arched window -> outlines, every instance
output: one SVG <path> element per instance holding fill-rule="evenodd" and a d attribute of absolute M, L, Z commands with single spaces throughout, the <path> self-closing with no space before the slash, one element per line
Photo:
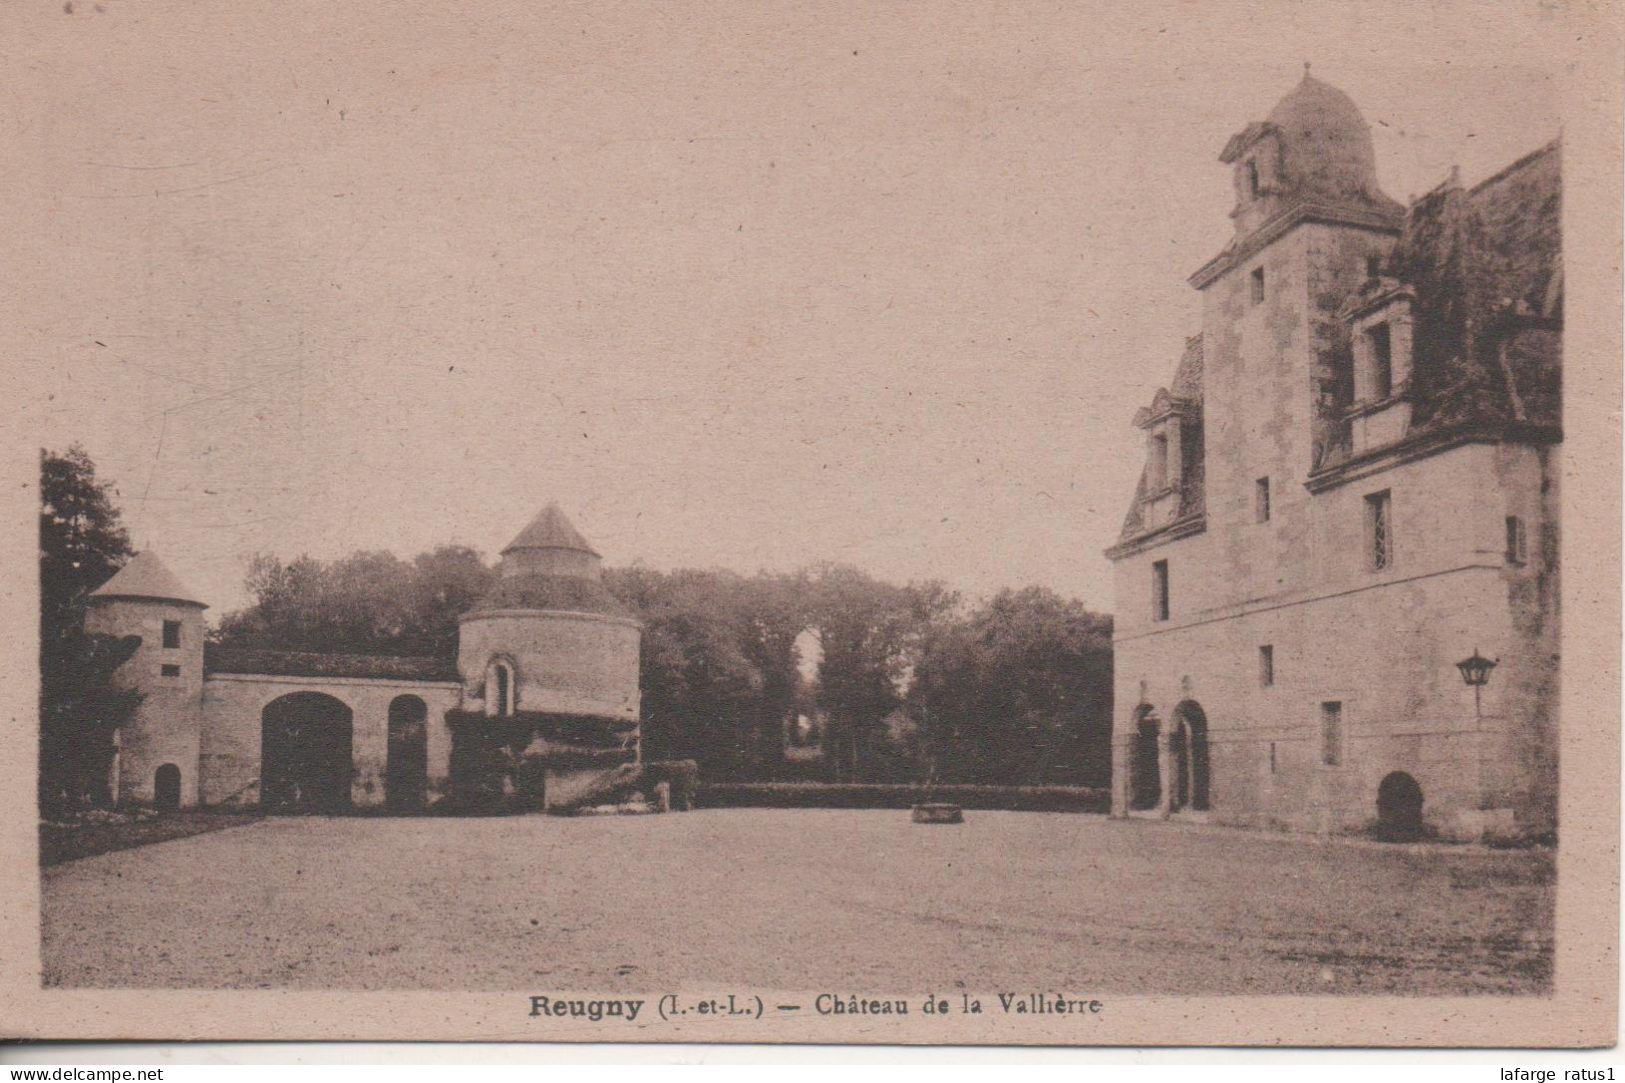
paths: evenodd
<path fill-rule="evenodd" d="M 516 686 L 514 670 L 511 664 L 505 660 L 498 659 L 491 662 L 488 672 L 486 687 L 487 714 L 504 717 L 513 715 L 516 710 Z"/>

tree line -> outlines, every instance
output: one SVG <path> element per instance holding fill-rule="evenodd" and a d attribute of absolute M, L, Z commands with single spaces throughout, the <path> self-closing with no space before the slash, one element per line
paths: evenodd
<path fill-rule="evenodd" d="M 644 624 L 640 675 L 645 758 L 697 760 L 706 779 L 1103 785 L 1108 781 L 1111 695 L 1111 619 L 1041 586 L 1007 591 L 974 603 L 938 580 L 892 584 L 849 565 L 825 563 L 790 573 L 741 574 L 715 569 L 657 570 L 638 565 L 605 569 L 605 586 Z M 134 645 L 83 634 L 84 598 L 133 554 L 113 497 L 82 449 L 42 456 L 41 569 L 41 792 L 57 801 L 94 799 L 111 753 L 111 735 L 132 713 L 140 697 L 113 689 L 107 678 Z M 477 550 L 448 544 L 405 560 L 385 551 L 361 551 L 333 560 L 255 556 L 246 575 L 249 605 L 222 618 L 209 637 L 220 646 L 340 653 L 455 656 L 459 618 L 483 597 L 496 573 Z M 786 745 L 811 755 L 786 756 Z"/>
<path fill-rule="evenodd" d="M 646 759 L 696 759 L 708 780 L 820 778 L 838 781 L 1104 785 L 1108 779 L 1111 690 L 1111 619 L 1043 587 L 1006 590 L 975 605 L 939 581 L 892 584 L 846 564 L 821 564 L 792 573 L 741 574 L 715 569 L 656 570 L 639 565 L 606 568 L 605 585 L 644 625 L 641 656 L 642 732 Z M 496 574 L 473 549 L 446 545 L 406 561 L 384 551 L 358 552 L 333 561 L 256 556 L 247 575 L 251 604 L 223 618 L 214 637 L 222 645 L 330 652 L 453 656 L 459 616 L 473 607 Z M 784 746 L 800 740 L 822 751 L 806 760 L 786 759 Z"/>

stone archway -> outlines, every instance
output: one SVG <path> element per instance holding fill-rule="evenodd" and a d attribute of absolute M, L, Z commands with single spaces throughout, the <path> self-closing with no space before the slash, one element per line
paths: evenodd
<path fill-rule="evenodd" d="M 314 692 L 296 692 L 276 698 L 262 710 L 261 805 L 265 809 L 324 812 L 345 811 L 351 804 L 353 721 L 351 708 L 331 695 Z"/>
<path fill-rule="evenodd" d="M 1129 761 L 1129 809 L 1139 811 L 1155 809 L 1161 801 L 1162 791 L 1159 757 L 1160 724 L 1151 705 L 1141 704 L 1135 712 Z"/>
<path fill-rule="evenodd" d="M 1377 799 L 1379 837 L 1394 841 L 1412 840 L 1421 837 L 1423 830 L 1423 792 L 1418 782 L 1408 772 L 1396 771 L 1385 776 L 1379 784 Z"/>
<path fill-rule="evenodd" d="M 400 695 L 390 703 L 388 712 L 387 755 L 385 780 L 386 804 L 392 809 L 399 811 L 421 810 L 427 802 L 427 707 L 423 699 L 415 695 Z"/>
<path fill-rule="evenodd" d="M 1207 719 L 1200 705 L 1195 700 L 1185 700 L 1175 709 L 1169 743 L 1172 779 L 1168 810 L 1175 812 L 1183 810 L 1206 811 L 1210 808 L 1211 788 L 1211 762 Z"/>
<path fill-rule="evenodd" d="M 155 807 L 161 810 L 175 810 L 180 807 L 181 801 L 182 776 L 179 767 L 172 763 L 165 763 L 155 770 L 153 794 Z"/>

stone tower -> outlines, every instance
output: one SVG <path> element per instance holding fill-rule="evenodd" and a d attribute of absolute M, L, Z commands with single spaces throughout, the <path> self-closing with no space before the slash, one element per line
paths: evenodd
<path fill-rule="evenodd" d="M 114 682 L 145 694 L 133 718 L 120 731 L 111 790 L 116 800 L 186 807 L 197 803 L 205 605 L 178 580 L 153 552 L 141 552 L 89 596 L 85 624 L 87 633 L 141 637 L 140 647 L 115 673 Z"/>
<path fill-rule="evenodd" d="M 639 657 L 641 627 L 601 583 L 601 558 L 555 504 L 549 504 L 503 549 L 493 589 L 460 622 L 458 669 L 464 684 L 464 705 L 493 716 L 534 715 L 588 716 L 635 724 L 639 715 Z"/>
<path fill-rule="evenodd" d="M 1404 208 L 1382 192 L 1377 180 L 1371 131 L 1349 96 L 1306 73 L 1300 82 L 1275 106 L 1265 121 L 1251 123 L 1227 141 L 1219 160 L 1232 166 L 1237 203 L 1231 213 L 1236 232 L 1223 250 L 1190 278 L 1203 300 L 1202 364 L 1206 491 L 1247 497 L 1262 478 L 1273 478 L 1277 506 L 1308 498 L 1302 487 L 1284 483 L 1314 470 L 1342 421 L 1341 404 L 1347 400 L 1349 333 L 1338 309 L 1390 254 L 1404 219 Z M 1238 551 L 1226 555 L 1245 565 L 1261 555 L 1242 551 L 1253 542 L 1237 537 Z"/>

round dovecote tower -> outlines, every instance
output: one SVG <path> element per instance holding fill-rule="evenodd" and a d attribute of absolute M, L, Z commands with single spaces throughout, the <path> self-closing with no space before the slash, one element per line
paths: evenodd
<path fill-rule="evenodd" d="M 145 694 L 132 719 L 120 729 L 111 787 L 115 799 L 175 807 L 196 805 L 198 790 L 205 606 L 150 552 L 141 552 L 87 598 L 86 633 L 140 638 L 140 647 L 114 672 L 114 682 Z"/>
<path fill-rule="evenodd" d="M 639 660 L 641 627 L 601 583 L 601 559 L 555 504 L 549 504 L 501 553 L 495 584 L 475 608 L 460 619 L 458 667 L 464 685 L 464 707 L 494 716 L 542 714 L 597 717 L 636 724 L 639 716 Z"/>

